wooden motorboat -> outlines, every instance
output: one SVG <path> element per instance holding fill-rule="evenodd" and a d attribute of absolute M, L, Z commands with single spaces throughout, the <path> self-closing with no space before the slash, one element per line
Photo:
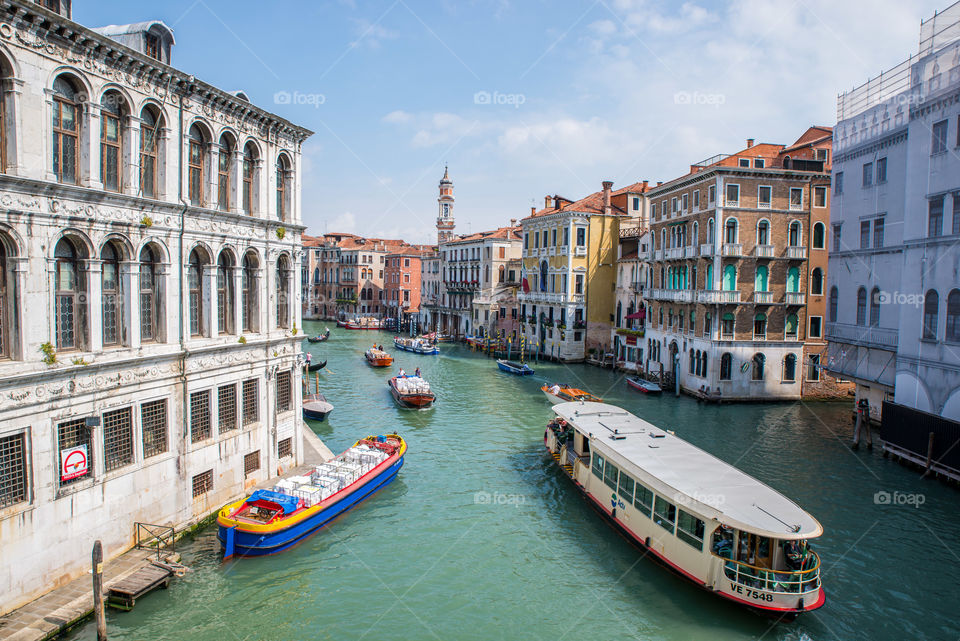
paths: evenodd
<path fill-rule="evenodd" d="M 432 343 L 421 338 L 415 338 L 394 337 L 394 343 L 395 347 L 400 350 L 424 355 L 434 355 L 439 354 L 439 350 L 436 344 Z"/>
<path fill-rule="evenodd" d="M 435 402 L 436 398 L 427 381 L 421 377 L 404 375 L 388 379 L 388 386 L 395 401 L 402 407 L 420 409 L 429 407 Z"/>
<path fill-rule="evenodd" d="M 260 489 L 245 498 L 225 506 L 218 514 L 218 538 L 224 550 L 224 557 L 269 555 L 280 552 L 309 537 L 340 514 L 350 509 L 395 479 L 404 462 L 406 443 L 397 433 L 365 437 L 334 459 L 315 467 L 309 475 L 293 476 L 282 479 L 270 490 Z"/>
<path fill-rule="evenodd" d="M 344 328 L 351 330 L 373 330 L 381 328 L 381 323 L 379 319 L 372 317 L 359 317 L 346 322 Z"/>
<path fill-rule="evenodd" d="M 545 385 L 540 388 L 545 395 L 553 404 L 565 402 L 576 402 L 580 401 L 589 402 L 601 402 L 603 400 L 581 389 L 564 384 L 556 384 L 554 385 Z"/>
<path fill-rule="evenodd" d="M 344 320 L 338 320 L 336 323 L 337 327 L 344 328 L 346 327 L 348 321 Z"/>
<path fill-rule="evenodd" d="M 304 396 L 302 403 L 302 412 L 305 419 L 324 421 L 329 414 L 335 407 L 326 400 L 324 396 L 318 392 Z"/>
<path fill-rule="evenodd" d="M 533 375 L 535 371 L 527 365 L 504 359 L 498 359 L 497 364 L 500 370 L 512 374 L 521 376 L 526 375 Z"/>
<path fill-rule="evenodd" d="M 648 381 L 638 377 L 627 377 L 627 384 L 632 388 L 646 394 L 659 394 L 663 391 L 661 388 L 656 382 Z"/>
<path fill-rule="evenodd" d="M 393 357 L 386 352 L 372 346 L 365 354 L 365 357 L 369 365 L 376 367 L 385 367 L 390 366 L 393 362 Z"/>
<path fill-rule="evenodd" d="M 318 343 L 326 341 L 330 335 L 330 330 L 326 328 L 326 332 L 324 334 L 313 337 L 307 337 L 307 341 L 311 343 Z"/>

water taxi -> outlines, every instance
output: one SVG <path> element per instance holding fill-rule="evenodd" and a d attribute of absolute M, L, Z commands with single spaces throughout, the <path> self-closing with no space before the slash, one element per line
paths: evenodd
<path fill-rule="evenodd" d="M 530 368 L 528 365 L 502 359 L 498 359 L 497 362 L 498 368 L 502 371 L 519 376 L 530 375 L 534 375 L 534 369 Z"/>
<path fill-rule="evenodd" d="M 397 433 L 361 438 L 350 448 L 335 458 L 315 467 L 310 474 L 281 479 L 272 490 L 258 489 L 247 497 L 221 508 L 217 518 L 219 540 L 224 549 L 225 559 L 234 555 L 255 556 L 278 553 L 307 538 L 330 521 L 394 480 L 403 464 L 407 444 Z"/>
<path fill-rule="evenodd" d="M 435 355 L 440 353 L 437 345 L 421 338 L 406 338 L 398 336 L 394 338 L 394 344 L 397 349 L 404 351 L 425 355 Z"/>
<path fill-rule="evenodd" d="M 725 599 L 769 615 L 786 618 L 821 607 L 826 599 L 820 580 L 820 559 L 809 543 L 824 532 L 819 522 L 786 496 L 671 433 L 657 427 L 616 406 L 599 403 L 564 403 L 553 406 L 555 416 L 544 433 L 546 448 L 595 509 L 621 532 L 679 575 Z"/>
<path fill-rule="evenodd" d="M 581 401 L 588 402 L 602 402 L 602 399 L 591 394 L 581 389 L 564 384 L 555 384 L 553 385 L 542 385 L 541 390 L 552 404 L 567 402 L 577 402 Z"/>
<path fill-rule="evenodd" d="M 389 367 L 393 362 L 393 357 L 386 352 L 375 347 L 372 347 L 365 352 L 365 357 L 368 363 L 369 364 L 374 367 Z"/>
<path fill-rule="evenodd" d="M 349 330 L 372 330 L 381 328 L 381 322 L 379 319 L 372 317 L 357 317 L 346 322 L 344 327 Z"/>
<path fill-rule="evenodd" d="M 432 391 L 428 382 L 420 376 L 412 376 L 402 375 L 390 378 L 387 382 L 394 400 L 401 406 L 406 408 L 423 409 L 432 406 L 436 399 L 436 395 Z"/>
<path fill-rule="evenodd" d="M 643 379 L 639 377 L 627 377 L 626 381 L 629 387 L 646 394 L 661 394 L 662 389 L 657 383 Z"/>

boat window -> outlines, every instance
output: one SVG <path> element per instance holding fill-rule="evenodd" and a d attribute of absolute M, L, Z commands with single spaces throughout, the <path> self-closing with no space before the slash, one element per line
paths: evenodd
<path fill-rule="evenodd" d="M 704 525 L 703 521 L 680 509 L 677 524 L 677 536 L 682 540 L 698 550 L 703 550 Z"/>
<path fill-rule="evenodd" d="M 603 476 L 604 459 L 600 455 L 595 453 L 592 460 L 592 466 L 593 474 L 602 480 Z"/>
<path fill-rule="evenodd" d="M 660 496 L 656 496 L 654 504 L 654 521 L 659 525 L 668 531 L 673 532 L 676 518 L 676 506 Z"/>
<path fill-rule="evenodd" d="M 640 483 L 636 483 L 635 487 L 634 506 L 643 514 L 650 518 L 653 499 L 653 495 L 652 491 Z"/>
<path fill-rule="evenodd" d="M 613 490 L 617 490 L 618 475 L 619 469 L 608 461 L 604 465 L 604 483 Z"/>
<path fill-rule="evenodd" d="M 626 503 L 632 502 L 634 493 L 634 481 L 630 476 L 625 473 L 620 473 L 618 493 L 620 497 Z"/>

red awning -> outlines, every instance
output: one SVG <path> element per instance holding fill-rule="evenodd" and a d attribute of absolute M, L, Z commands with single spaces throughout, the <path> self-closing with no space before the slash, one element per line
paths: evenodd
<path fill-rule="evenodd" d="M 530 287 L 528 281 L 526 277 L 525 276 L 522 280 L 522 289 L 524 293 L 529 293 L 530 291 Z"/>
<path fill-rule="evenodd" d="M 634 313 L 626 315 L 626 320 L 642 319 L 646 318 L 645 317 L 645 309 L 641 308 L 640 310 Z"/>

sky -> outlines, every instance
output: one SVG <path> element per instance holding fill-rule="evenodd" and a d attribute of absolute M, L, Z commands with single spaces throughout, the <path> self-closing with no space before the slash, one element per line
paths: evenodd
<path fill-rule="evenodd" d="M 550 193 L 576 199 L 600 189 L 602 180 L 613 180 L 615 188 L 642 180 L 666 181 L 686 173 L 691 163 L 744 148 L 746 138 L 789 145 L 811 125 L 834 125 L 837 96 L 898 63 L 917 50 L 920 21 L 949 6 L 947 0 L 810 0 L 673 2 L 650 0 L 273 0 L 269 2 L 241 0 L 74 0 L 74 20 L 88 27 L 161 19 L 175 31 L 174 66 L 224 90 L 244 90 L 255 104 L 316 132 L 303 146 L 303 218 L 309 233 L 344 232 L 423 243 L 436 241 L 437 185 L 447 163 L 454 186 L 458 234 L 493 229 L 525 216 Z"/>

